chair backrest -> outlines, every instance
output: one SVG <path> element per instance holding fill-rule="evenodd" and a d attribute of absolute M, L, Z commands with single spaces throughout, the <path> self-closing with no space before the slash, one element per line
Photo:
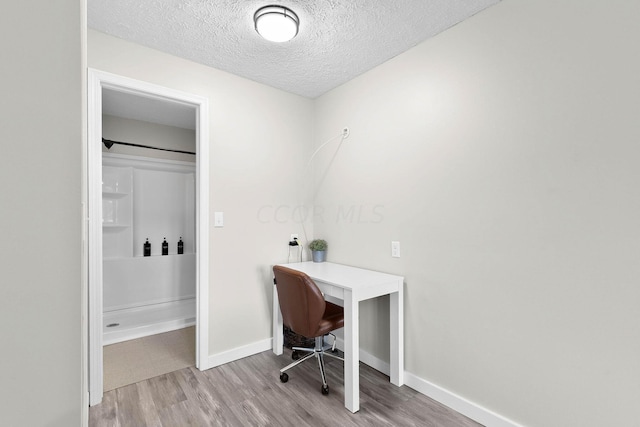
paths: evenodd
<path fill-rule="evenodd" d="M 304 273 L 288 268 L 280 266 L 273 267 L 278 294 L 279 303 L 283 319 L 283 324 L 298 334 L 310 338 L 314 338 L 320 322 L 324 314 L 326 304 L 323 295 L 317 286 L 309 276 Z"/>

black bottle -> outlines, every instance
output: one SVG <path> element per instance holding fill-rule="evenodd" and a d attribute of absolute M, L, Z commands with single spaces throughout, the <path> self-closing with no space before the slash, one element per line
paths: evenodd
<path fill-rule="evenodd" d="M 177 244 L 177 254 L 183 254 L 184 252 L 184 244 L 181 237 Z"/>
<path fill-rule="evenodd" d="M 165 237 L 162 243 L 162 255 L 168 255 L 168 244 Z"/>
<path fill-rule="evenodd" d="M 146 257 L 151 255 L 151 245 L 148 239 L 148 237 L 143 245 L 143 255 Z"/>

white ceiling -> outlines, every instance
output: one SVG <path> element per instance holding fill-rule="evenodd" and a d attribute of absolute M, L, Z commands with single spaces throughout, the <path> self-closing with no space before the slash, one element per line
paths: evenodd
<path fill-rule="evenodd" d="M 103 114 L 130 119 L 195 130 L 196 118 L 196 112 L 195 107 L 162 99 L 147 97 L 135 94 L 107 89 L 103 89 L 102 94 L 102 104 Z"/>
<path fill-rule="evenodd" d="M 88 26 L 99 31 L 306 97 L 315 98 L 365 72 L 499 1 L 499 0 L 286 0 L 279 1 L 262 0 L 88 0 Z M 268 4 L 277 4 L 291 8 L 300 18 L 299 34 L 293 40 L 283 43 L 272 43 L 261 38 L 254 30 L 253 16 L 256 10 Z"/>

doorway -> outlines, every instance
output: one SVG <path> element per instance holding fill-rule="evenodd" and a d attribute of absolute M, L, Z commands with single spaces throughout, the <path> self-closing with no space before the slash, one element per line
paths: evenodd
<path fill-rule="evenodd" d="M 88 332 L 89 404 L 94 405 L 100 403 L 103 396 L 103 207 L 102 143 L 103 93 L 124 94 L 129 101 L 125 107 L 141 113 L 151 111 L 145 106 L 156 105 L 151 110 L 166 110 L 174 112 L 190 112 L 195 123 L 196 156 L 195 179 L 195 286 L 196 297 L 195 340 L 195 365 L 200 370 L 208 369 L 208 297 L 209 171 L 208 128 L 208 100 L 202 97 L 96 70 L 89 69 L 88 80 L 88 138 L 87 157 L 88 223 L 87 229 L 88 237 L 87 257 L 88 261 Z"/>

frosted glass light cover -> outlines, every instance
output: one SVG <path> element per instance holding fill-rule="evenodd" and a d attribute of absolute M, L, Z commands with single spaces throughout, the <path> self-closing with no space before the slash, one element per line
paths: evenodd
<path fill-rule="evenodd" d="M 291 40 L 297 35 L 298 29 L 298 20 L 296 15 L 291 11 L 283 7 L 271 6 L 258 10 L 255 15 L 255 24 L 256 30 L 264 39 L 274 42 L 285 42 Z"/>

